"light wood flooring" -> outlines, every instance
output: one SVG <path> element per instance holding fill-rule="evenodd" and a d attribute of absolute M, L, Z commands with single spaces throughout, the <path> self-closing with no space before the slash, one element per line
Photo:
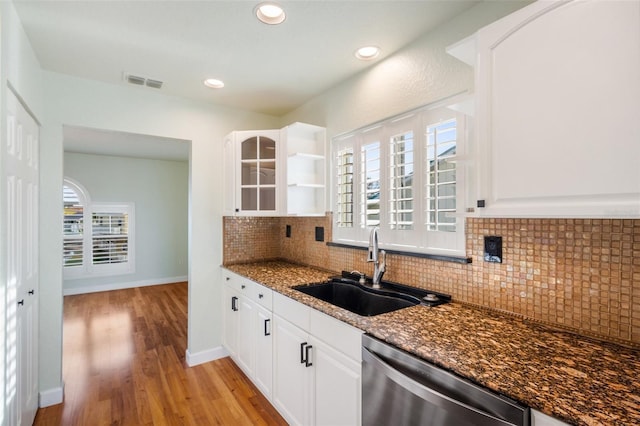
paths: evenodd
<path fill-rule="evenodd" d="M 226 358 L 189 368 L 185 361 L 187 321 L 187 283 L 171 284 L 64 297 L 64 334 L 63 377 L 65 384 L 65 400 L 63 404 L 39 409 L 34 425 L 286 425 L 285 421 L 230 359 Z"/>

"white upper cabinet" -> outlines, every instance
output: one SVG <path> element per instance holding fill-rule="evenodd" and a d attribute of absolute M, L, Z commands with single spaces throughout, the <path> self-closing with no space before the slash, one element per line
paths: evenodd
<path fill-rule="evenodd" d="M 286 207 L 285 205 L 286 215 L 298 215 L 303 216 L 324 215 L 326 211 L 325 190 L 326 185 L 325 168 L 325 156 L 326 132 L 324 128 L 318 126 L 302 123 L 295 123 L 282 129 L 281 139 L 286 147 Z"/>
<path fill-rule="evenodd" d="M 473 37 L 450 47 L 449 53 L 475 66 L 476 72 L 476 142 L 472 152 L 477 166 L 476 184 L 471 193 L 475 199 L 484 201 L 484 207 L 475 210 L 482 216 L 549 217 L 640 217 L 640 1 L 577 0 L 573 1 L 538 1 L 482 29 Z"/>
<path fill-rule="evenodd" d="M 225 162 L 225 213 L 241 215 L 269 216 L 278 214 L 278 202 L 280 189 L 277 184 L 280 171 L 278 158 L 280 130 L 263 130 L 261 131 L 242 131 L 234 132 L 225 138 L 224 154 Z"/>
<path fill-rule="evenodd" d="M 325 213 L 325 129 L 317 126 L 301 123 L 295 123 L 282 129 L 254 131 L 234 131 L 224 139 L 224 215 L 248 216 L 321 215 Z"/>

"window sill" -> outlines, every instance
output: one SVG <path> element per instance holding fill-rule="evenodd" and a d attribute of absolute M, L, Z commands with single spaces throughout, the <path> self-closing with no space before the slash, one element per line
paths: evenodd
<path fill-rule="evenodd" d="M 415 252 L 410 252 L 397 250 L 383 249 L 389 254 L 412 257 L 428 259 L 461 264 L 468 264 L 472 263 L 472 258 L 468 257 L 454 256 L 440 255 Z M 327 242 L 327 246 L 354 249 L 366 251 L 369 248 L 356 245 L 332 242 Z"/>

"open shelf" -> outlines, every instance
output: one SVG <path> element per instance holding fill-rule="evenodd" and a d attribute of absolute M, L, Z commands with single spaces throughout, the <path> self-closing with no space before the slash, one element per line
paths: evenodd
<path fill-rule="evenodd" d="M 295 183 L 291 183 L 287 185 L 289 186 L 288 187 L 310 188 L 316 188 L 321 189 L 325 188 L 325 185 L 321 184 L 315 184 Z"/>
<path fill-rule="evenodd" d="M 321 161 L 325 159 L 325 156 L 323 155 L 307 153 L 299 152 L 294 152 L 296 153 L 289 154 L 288 157 L 292 159 L 306 159 L 316 161 Z"/>

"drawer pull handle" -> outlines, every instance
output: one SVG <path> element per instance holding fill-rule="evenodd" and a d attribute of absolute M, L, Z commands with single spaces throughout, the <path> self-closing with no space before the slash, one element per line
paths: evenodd
<path fill-rule="evenodd" d="M 313 346 L 308 344 L 307 342 L 303 342 L 300 346 L 301 364 L 305 364 L 305 367 L 309 367 L 313 365 L 313 364 L 310 360 L 310 350 L 311 350 Z"/>
<path fill-rule="evenodd" d="M 313 346 L 311 345 L 309 345 L 305 347 L 305 367 L 309 367 L 313 365 L 312 361 L 311 363 L 310 360 L 310 350 L 311 350 Z"/>
<path fill-rule="evenodd" d="M 261 300 L 264 296 L 261 292 L 258 296 Z"/>

